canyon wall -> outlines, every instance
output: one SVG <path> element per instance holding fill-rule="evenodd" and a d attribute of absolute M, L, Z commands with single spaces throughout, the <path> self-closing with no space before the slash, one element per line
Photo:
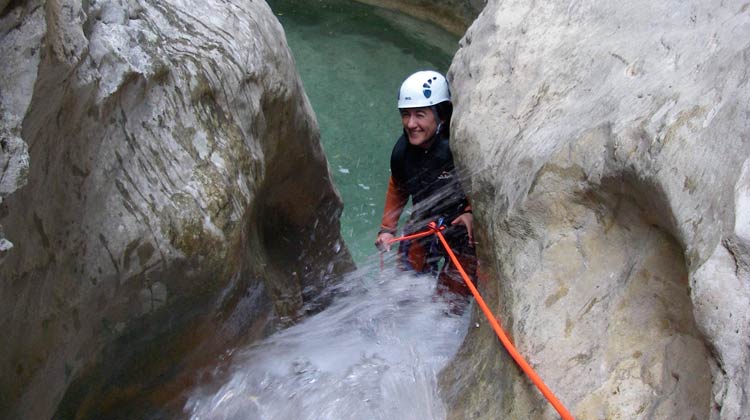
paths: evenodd
<path fill-rule="evenodd" d="M 472 199 L 483 272 L 482 288 L 495 312 L 521 352 L 577 419 L 657 419 L 676 418 L 747 419 L 750 412 L 747 390 L 750 386 L 750 143 L 750 6 L 742 1 L 716 2 L 586 2 L 546 3 L 491 0 L 463 38 L 450 70 L 455 106 L 451 144 Z M 453 418 L 558 418 L 556 413 L 502 350 L 488 325 L 475 314 L 482 328 L 472 329 L 453 365 L 443 373 L 442 384 Z"/>
<path fill-rule="evenodd" d="M 422 20 L 431 22 L 437 25 L 456 35 L 463 35 L 466 29 L 474 20 L 482 10 L 486 4 L 488 0 L 353 0 L 358 2 L 394 10 Z"/>
<path fill-rule="evenodd" d="M 0 107 L 2 224 L 7 239 L 0 239 L 0 372 L 0 418 L 87 418 L 111 411 L 127 417 L 128 400 L 161 410 L 194 375 L 198 366 L 239 341 L 251 340 L 320 307 L 319 292 L 352 264 L 339 235 L 338 217 L 343 205 L 333 185 L 319 141 L 319 131 L 280 26 L 265 2 L 244 1 L 31 0 L 0 3 Z"/>

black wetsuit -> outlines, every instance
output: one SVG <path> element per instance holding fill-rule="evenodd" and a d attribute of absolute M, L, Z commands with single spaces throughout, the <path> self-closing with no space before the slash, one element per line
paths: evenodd
<path fill-rule="evenodd" d="M 448 138 L 439 136 L 427 150 L 410 144 L 406 135 L 402 135 L 394 146 L 391 157 L 391 173 L 399 189 L 411 196 L 413 207 L 409 225 L 415 225 L 413 229 L 422 230 L 429 221 L 436 221 L 442 216 L 448 223 L 464 212 L 468 205 L 468 201 L 461 187 L 455 171 L 452 154 Z"/>
<path fill-rule="evenodd" d="M 452 248 L 459 253 L 474 253 L 473 247 L 469 247 L 466 229 L 461 225 L 451 226 L 451 222 L 468 208 L 468 200 L 461 186 L 454 167 L 453 159 L 448 137 L 438 136 L 432 145 L 427 149 L 411 145 L 404 133 L 394 146 L 391 157 L 391 174 L 399 191 L 412 198 L 412 213 L 404 228 L 404 233 L 408 234 L 424 230 L 429 222 L 441 220 L 446 227 L 445 235 Z M 437 261 L 445 255 L 442 247 L 436 241 L 436 237 L 429 237 L 421 243 L 427 252 L 428 271 L 437 270 Z M 408 254 L 408 240 L 399 248 L 402 255 Z"/>

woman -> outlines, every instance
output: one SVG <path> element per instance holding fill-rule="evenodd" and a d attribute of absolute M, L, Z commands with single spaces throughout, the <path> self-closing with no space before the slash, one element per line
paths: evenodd
<path fill-rule="evenodd" d="M 398 98 L 398 106 L 402 119 L 403 133 L 394 146 L 391 157 L 391 172 L 381 226 L 375 244 L 380 250 L 389 250 L 391 241 L 395 236 L 399 219 L 408 199 L 412 199 L 412 213 L 404 228 L 404 235 L 424 230 L 429 222 L 435 221 L 447 226 L 444 234 L 465 270 L 471 277 L 475 277 L 476 265 L 472 231 L 473 218 L 470 205 L 461 187 L 455 170 L 449 143 L 450 121 L 452 114 L 452 106 L 449 87 L 444 75 L 434 71 L 419 71 L 408 77 L 401 85 Z M 467 296 L 469 291 L 434 235 L 422 240 L 404 241 L 399 243 L 399 262 L 402 267 L 421 273 L 437 274 L 440 260 L 445 258 L 446 262 L 439 276 L 438 285 L 439 293 L 448 290 Z"/>

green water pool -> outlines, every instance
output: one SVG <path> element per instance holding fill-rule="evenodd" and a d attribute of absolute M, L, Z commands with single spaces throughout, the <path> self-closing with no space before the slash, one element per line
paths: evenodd
<path fill-rule="evenodd" d="M 297 67 L 321 128 L 321 138 L 336 185 L 344 201 L 344 209 L 341 219 L 342 235 L 356 262 L 361 265 L 376 253 L 373 243 L 380 223 L 389 173 L 390 150 L 401 132 L 400 119 L 396 106 L 397 90 L 403 79 L 416 70 L 433 69 L 445 73 L 458 46 L 458 38 L 436 26 L 390 11 L 357 3 L 351 0 L 268 0 L 269 4 L 285 29 L 287 40 L 296 60 Z"/>

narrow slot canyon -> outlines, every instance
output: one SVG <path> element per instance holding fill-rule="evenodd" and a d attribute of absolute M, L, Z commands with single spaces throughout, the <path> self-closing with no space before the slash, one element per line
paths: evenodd
<path fill-rule="evenodd" d="M 519 352 L 576 419 L 750 419 L 750 227 L 750 76 L 750 7 L 739 0 L 718 4 L 680 1 L 541 4 L 519 0 L 255 0 L 165 1 L 139 0 L 0 1 L 0 321 L 0 418 L 47 419 L 189 418 L 194 419 L 557 419 L 560 415 L 503 348 L 474 300 L 461 312 L 439 289 L 440 277 L 402 270 L 404 249 L 380 253 L 374 243 L 381 232 L 394 146 L 407 125 L 399 108 L 401 82 L 418 70 L 434 70 L 446 76 L 452 111 L 446 136 L 460 186 L 468 199 L 479 265 L 477 288 Z M 411 202 L 404 210 L 397 236 L 415 210 Z"/>

